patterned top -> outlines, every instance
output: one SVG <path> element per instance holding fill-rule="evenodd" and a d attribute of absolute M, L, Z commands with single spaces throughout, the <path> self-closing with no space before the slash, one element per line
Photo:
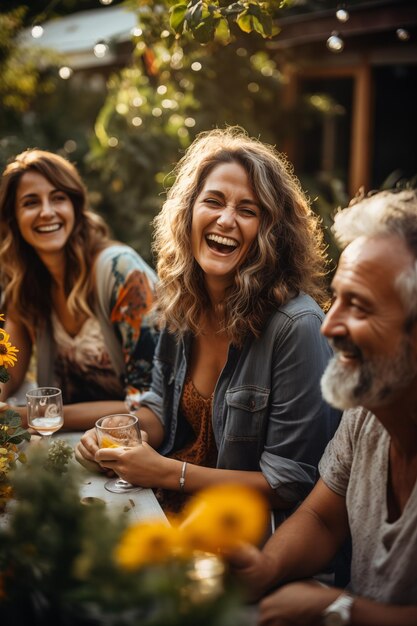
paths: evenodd
<path fill-rule="evenodd" d="M 43 357 L 37 360 L 37 382 L 40 387 L 56 384 L 56 376 L 61 377 L 63 390 L 68 388 L 69 398 L 63 396 L 65 403 L 97 400 L 124 399 L 129 411 L 138 410 L 140 395 L 149 388 L 151 382 L 152 362 L 158 334 L 151 309 L 154 301 L 155 273 L 143 259 L 131 248 L 123 244 L 115 244 L 106 248 L 99 254 L 95 265 L 96 299 L 93 312 L 101 330 L 93 329 L 90 322 L 81 330 L 90 337 L 87 346 L 81 347 L 81 341 L 77 348 L 77 366 L 71 356 L 70 363 L 65 363 L 64 356 L 72 353 L 74 345 L 62 337 L 52 319 L 37 329 L 36 352 Z M 92 357 L 98 364 L 98 371 L 93 375 Z M 71 370 L 71 380 L 66 383 L 65 376 Z M 81 351 L 87 362 L 82 364 Z M 87 380 L 85 374 L 88 369 L 90 374 Z M 100 335 L 99 345 L 94 344 Z"/>
<path fill-rule="evenodd" d="M 66 403 L 124 398 L 124 392 L 123 387 L 112 366 L 110 358 L 98 320 L 94 317 L 87 318 L 77 335 L 73 337 L 67 333 L 56 314 L 54 312 L 51 319 L 54 337 L 57 347 L 57 352 L 55 364 L 56 385 L 61 388 Z"/>
<path fill-rule="evenodd" d="M 185 419 L 191 428 L 193 436 L 185 446 L 169 455 L 172 458 L 207 467 L 216 467 L 217 458 L 218 454 L 212 424 L 212 404 L 213 394 L 208 398 L 204 398 L 196 389 L 190 376 L 188 375 L 185 382 L 181 403 L 181 410 Z M 158 489 L 156 493 L 158 499 L 165 512 L 178 513 L 184 506 L 189 496 L 173 491 Z"/>
<path fill-rule="evenodd" d="M 151 381 L 153 355 L 157 338 L 157 331 L 150 313 L 154 300 L 154 291 L 148 275 L 140 269 L 131 269 L 121 254 L 112 260 L 112 276 L 113 280 L 110 319 L 111 324 L 117 329 L 121 336 L 124 365 L 124 371 L 122 377 L 126 395 L 125 399 L 130 411 L 138 410 L 141 392 L 149 388 Z"/>

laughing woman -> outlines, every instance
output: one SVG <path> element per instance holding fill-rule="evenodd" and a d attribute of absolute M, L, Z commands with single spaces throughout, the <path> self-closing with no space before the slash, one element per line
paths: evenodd
<path fill-rule="evenodd" d="M 99 416 L 138 408 L 138 395 L 149 388 L 156 335 L 147 321 L 154 298 L 155 273 L 132 248 L 110 241 L 105 222 L 88 209 L 86 189 L 75 167 L 63 157 L 42 150 L 27 150 L 16 157 L 4 170 L 0 187 L 0 282 L 3 293 L 3 309 L 7 313 L 5 330 L 10 333 L 19 349 L 19 358 L 11 379 L 2 391 L 2 398 L 13 395 L 22 383 L 28 370 L 33 349 L 36 345 L 37 383 L 41 386 L 57 386 L 62 389 L 65 406 L 65 428 L 78 430 L 90 427 Z M 19 407 L 22 417 L 26 419 L 26 407 Z"/>
<path fill-rule="evenodd" d="M 138 414 L 150 439 L 139 448 L 128 450 L 98 449 L 93 432 L 85 433 L 77 450 L 79 460 L 94 460 L 140 486 L 156 488 L 167 510 L 180 509 L 185 496 L 211 484 L 236 481 L 252 486 L 269 496 L 278 524 L 308 493 L 315 483 L 317 463 L 338 422 L 340 416 L 322 401 L 319 382 L 331 352 L 320 330 L 327 298 L 324 287 L 325 257 L 319 224 L 284 158 L 269 146 L 248 137 L 240 128 L 205 132 L 194 141 L 177 167 L 176 180 L 156 221 L 155 248 L 158 258 L 158 303 L 164 327 L 156 351 L 150 391 L 143 396 Z"/>

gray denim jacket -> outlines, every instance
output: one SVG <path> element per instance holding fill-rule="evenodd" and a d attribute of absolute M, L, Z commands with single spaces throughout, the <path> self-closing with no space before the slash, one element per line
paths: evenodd
<path fill-rule="evenodd" d="M 321 397 L 320 378 L 332 353 L 327 341 L 319 332 L 324 315 L 313 299 L 302 293 L 272 314 L 259 338 L 248 337 L 241 350 L 230 345 L 227 361 L 216 385 L 213 401 L 212 422 L 218 450 L 217 468 L 260 471 L 279 496 L 296 506 L 309 492 L 317 479 L 317 465 L 327 443 L 332 437 L 339 423 L 341 414 L 327 405 Z M 149 407 L 162 421 L 165 431 L 165 439 L 159 451 L 168 456 L 173 451 L 182 447 L 190 433 L 179 407 L 187 369 L 192 339 L 190 333 L 180 341 L 164 329 L 160 336 L 154 359 L 151 389 L 142 396 L 140 405 Z M 280 518 L 288 516 L 288 510 Z"/>

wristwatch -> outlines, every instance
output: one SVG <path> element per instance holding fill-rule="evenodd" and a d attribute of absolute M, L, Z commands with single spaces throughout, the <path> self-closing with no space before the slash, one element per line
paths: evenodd
<path fill-rule="evenodd" d="M 349 626 L 351 618 L 351 613 L 352 605 L 354 601 L 354 597 L 346 592 L 344 592 L 337 597 L 335 601 L 328 606 L 322 613 L 322 626 Z"/>

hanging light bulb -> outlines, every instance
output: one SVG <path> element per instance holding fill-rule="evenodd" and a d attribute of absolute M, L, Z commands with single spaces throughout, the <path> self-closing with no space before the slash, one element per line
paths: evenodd
<path fill-rule="evenodd" d="M 102 58 L 106 55 L 108 51 L 108 47 L 106 43 L 103 41 L 98 41 L 94 46 L 94 55 L 98 58 Z"/>
<path fill-rule="evenodd" d="M 99 0 L 102 5 L 108 5 L 112 4 L 113 0 Z"/>
<path fill-rule="evenodd" d="M 59 68 L 58 73 L 61 79 L 66 80 L 68 80 L 73 74 L 73 69 L 67 66 L 63 66 Z"/>
<path fill-rule="evenodd" d="M 348 21 L 350 16 L 348 11 L 347 10 L 343 8 L 339 8 L 336 12 L 336 17 L 339 21 L 344 23 Z"/>
<path fill-rule="evenodd" d="M 326 44 L 328 49 L 333 52 L 336 53 L 340 53 L 344 48 L 344 43 L 343 39 L 339 36 L 338 32 L 334 31 L 333 31 L 327 40 Z"/>
<path fill-rule="evenodd" d="M 42 26 L 38 24 L 37 24 L 32 27 L 31 32 L 32 37 L 36 39 L 42 37 L 44 30 Z"/>
<path fill-rule="evenodd" d="M 396 31 L 397 38 L 402 41 L 407 41 L 410 39 L 410 35 L 409 31 L 403 28 L 398 28 Z"/>

